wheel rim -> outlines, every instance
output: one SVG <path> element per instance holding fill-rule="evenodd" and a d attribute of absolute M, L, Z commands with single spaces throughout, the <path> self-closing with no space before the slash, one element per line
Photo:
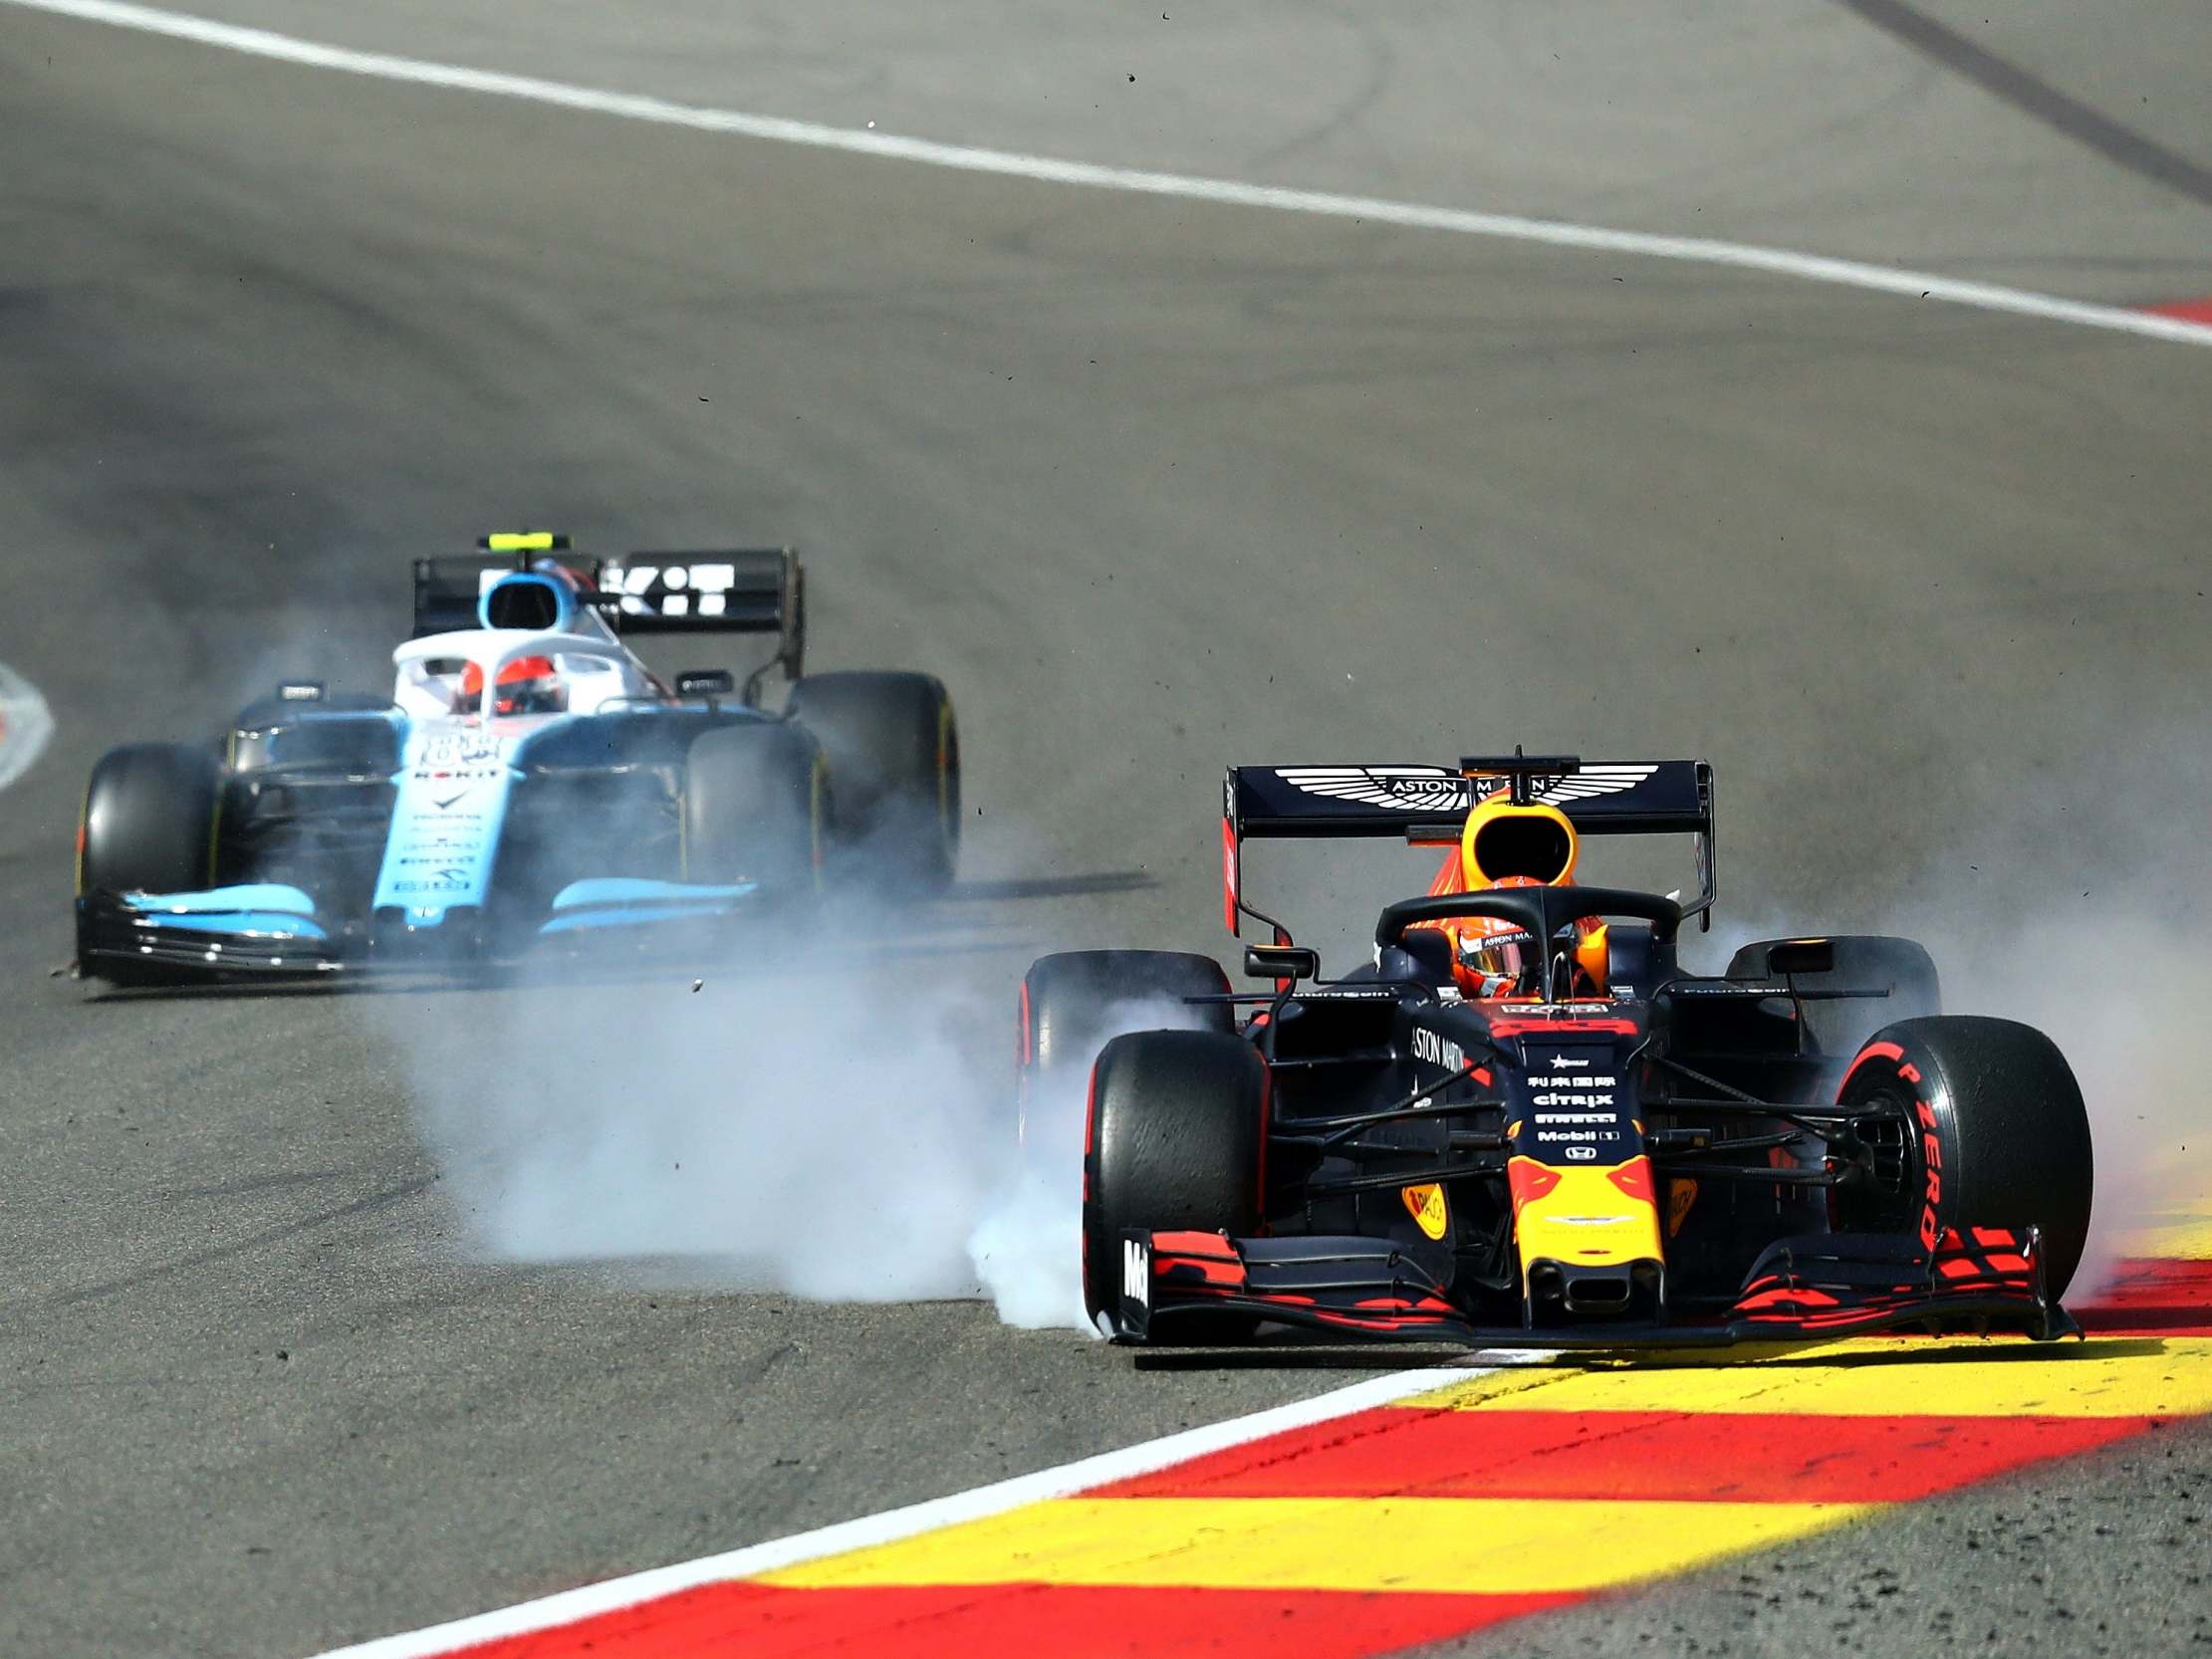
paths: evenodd
<path fill-rule="evenodd" d="M 1920 1145 L 1910 1117 L 1910 1104 L 1891 1087 L 1878 1084 L 1841 1102 L 1851 1109 L 1874 1113 L 1857 1121 L 1852 1130 L 1863 1151 L 1866 1173 L 1859 1179 L 1836 1188 L 1831 1221 L 1841 1231 L 1910 1232 L 1917 1222 L 1912 1198 L 1920 1191 Z"/>

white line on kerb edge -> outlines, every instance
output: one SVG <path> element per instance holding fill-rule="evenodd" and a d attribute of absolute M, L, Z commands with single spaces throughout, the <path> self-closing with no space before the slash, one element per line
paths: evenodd
<path fill-rule="evenodd" d="M 709 1583 L 752 1577 L 787 1566 L 902 1539 L 1150 1473 L 1204 1455 L 1288 1430 L 1317 1424 L 1486 1373 L 1482 1367 L 1449 1366 L 1392 1373 L 1316 1397 L 953 1495 L 696 1560 L 619 1577 L 422 1630 L 382 1638 L 323 1654 L 318 1659 L 423 1659 L 476 1644 L 550 1628 Z M 1498 1358 L 1537 1357 L 1499 1353 Z"/>
<path fill-rule="evenodd" d="M 1235 181 L 1051 158 L 716 109 L 385 54 L 362 52 L 116 0 L 0 0 L 4 4 L 163 35 L 270 59 L 380 79 L 504 97 L 624 118 L 990 174 L 1616 254 L 1731 267 L 2199 346 L 2212 346 L 2212 327 L 2156 315 L 1888 266 L 1725 241 L 1659 235 L 1345 194 L 1255 185 Z"/>

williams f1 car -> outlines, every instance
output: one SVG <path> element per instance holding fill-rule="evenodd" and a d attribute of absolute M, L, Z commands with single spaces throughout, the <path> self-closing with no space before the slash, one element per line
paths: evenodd
<path fill-rule="evenodd" d="M 527 533 L 484 538 L 485 554 L 414 562 L 414 636 L 396 648 L 391 696 L 331 696 L 319 682 L 290 683 L 247 708 L 214 746 L 137 743 L 112 750 L 94 767 L 78 830 L 76 918 L 80 972 L 123 985 L 224 975 L 322 974 L 372 965 L 437 966 L 509 960 L 538 942 L 622 938 L 802 903 L 840 870 L 863 870 L 901 890 L 929 890 L 951 879 L 960 830 L 958 741 L 949 697 L 935 678 L 908 672 L 804 673 L 804 574 L 791 551 L 708 551 L 578 559 L 562 537 Z M 687 673 L 667 686 L 623 641 L 647 632 L 772 634 L 775 653 L 740 686 L 728 670 Z M 761 707 L 767 679 L 779 670 L 790 688 L 779 712 Z"/>
<path fill-rule="evenodd" d="M 1074 952 L 1039 959 L 1021 988 L 1019 1048 L 1026 1110 L 1057 1073 L 1076 1095 L 1088 1069 L 1082 1243 L 1089 1309 L 1124 1342 L 1223 1341 L 1269 1320 L 1363 1336 L 1521 1346 L 1690 1345 L 1909 1326 L 2017 1329 L 2045 1338 L 2075 1330 L 2057 1301 L 2082 1258 L 2092 1199 L 2090 1134 L 2077 1081 L 2054 1044 L 2026 1025 L 1940 1013 L 1937 972 L 1921 945 L 1885 937 L 1803 938 L 1745 945 L 1718 975 L 1687 971 L 1678 957 L 1686 917 L 1709 923 L 1715 894 L 1711 770 L 1701 761 L 1596 764 L 1516 756 L 1444 766 L 1239 767 L 1228 773 L 1224 831 L 1227 921 L 1273 932 L 1245 951 L 1245 972 L 1273 986 L 1237 995 L 1212 957 L 1148 951 Z M 1370 963 L 1338 980 L 1241 892 L 1243 843 L 1260 836 L 1380 836 L 1454 848 L 1435 889 L 1382 910 Z M 1693 900 L 1573 882 L 1582 837 L 1625 833 L 1690 835 L 1701 889 Z M 1125 1031 L 1130 1007 L 1165 1005 L 1160 1030 Z"/>

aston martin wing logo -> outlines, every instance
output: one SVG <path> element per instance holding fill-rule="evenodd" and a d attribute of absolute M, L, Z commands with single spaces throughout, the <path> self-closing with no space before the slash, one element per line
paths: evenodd
<path fill-rule="evenodd" d="M 1450 768 L 1427 766 L 1280 767 L 1278 776 L 1301 791 L 1323 797 L 1354 802 L 1392 812 L 1449 814 L 1468 811 L 1477 799 L 1502 785 L 1468 779 Z M 1633 789 L 1659 771 L 1657 763 L 1600 763 L 1564 778 L 1540 779 L 1535 800 L 1560 807 Z"/>
<path fill-rule="evenodd" d="M 1449 813 L 1466 811 L 1472 803 L 1468 780 L 1449 768 L 1427 766 L 1338 766 L 1278 768 L 1278 777 L 1304 792 L 1333 799 L 1354 802 L 1388 811 L 1411 813 Z"/>
<path fill-rule="evenodd" d="M 1573 803 L 1627 791 L 1646 781 L 1658 771 L 1657 763 L 1613 763 L 1587 766 L 1574 775 L 1552 781 L 1535 795 L 1536 801 L 1562 807 Z"/>

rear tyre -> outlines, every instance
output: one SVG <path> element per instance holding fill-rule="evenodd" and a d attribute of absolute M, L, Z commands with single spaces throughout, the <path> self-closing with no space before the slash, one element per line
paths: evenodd
<path fill-rule="evenodd" d="M 1102 950 L 1058 953 L 1037 959 L 1022 982 L 1017 1012 L 1018 1135 L 1026 1143 L 1034 1120 L 1063 1102 L 1072 1109 L 1101 1048 L 1115 1034 L 1136 1029 L 1175 1028 L 1234 1034 L 1234 1009 L 1227 1003 L 1190 1003 L 1187 998 L 1227 995 L 1230 987 L 1225 973 L 1213 958 L 1189 953 L 1141 950 Z"/>
<path fill-rule="evenodd" d="M 957 728 L 947 690 L 935 677 L 910 671 L 832 672 L 804 677 L 792 688 L 787 713 L 818 740 L 827 758 L 833 802 L 833 834 L 839 849 L 898 892 L 925 894 L 941 892 L 954 877 L 961 825 L 960 764 Z"/>
<path fill-rule="evenodd" d="M 1264 1146 L 1269 1106 L 1267 1067 L 1255 1048 L 1241 1037 L 1216 1031 L 1147 1031 L 1115 1037 L 1101 1053 L 1094 1069 L 1086 1138 L 1083 1248 L 1086 1305 L 1094 1318 L 1117 1304 L 1121 1239 L 1123 1229 L 1186 1230 L 1250 1237 L 1261 1225 Z M 1226 1314 L 1175 1328 L 1196 1341 L 1246 1336 L 1258 1321 L 1246 1315 Z"/>
<path fill-rule="evenodd" d="M 134 744 L 110 750 L 93 769 L 81 816 L 77 887 L 81 899 L 94 891 L 166 893 L 205 889 L 214 882 L 223 767 L 211 750 L 178 744 Z M 107 960 L 96 963 L 90 952 L 84 904 L 79 903 L 77 927 L 80 970 L 119 985 L 163 983 L 175 977 L 153 966 Z"/>
<path fill-rule="evenodd" d="M 758 882 L 764 900 L 781 905 L 809 901 L 820 894 L 826 801 L 824 766 L 820 750 L 807 734 L 785 724 L 764 722 L 711 729 L 692 740 L 687 755 L 682 817 L 684 877 L 691 883 L 721 885 Z"/>
<path fill-rule="evenodd" d="M 1890 1108 L 1862 1132 L 1874 1155 L 1874 1180 L 1837 1189 L 1836 1221 L 1842 1231 L 1904 1232 L 1931 1248 L 1942 1232 L 1974 1226 L 2041 1227 L 2047 1287 L 2054 1299 L 2067 1290 L 2083 1256 L 2090 1220 L 2093 1189 L 2092 1145 L 2087 1113 L 2077 1081 L 2060 1050 L 2042 1032 L 2016 1022 L 1973 1016 L 1948 1016 L 1901 1021 L 1876 1033 L 1850 1066 L 1839 1094 L 1841 1105 Z"/>

